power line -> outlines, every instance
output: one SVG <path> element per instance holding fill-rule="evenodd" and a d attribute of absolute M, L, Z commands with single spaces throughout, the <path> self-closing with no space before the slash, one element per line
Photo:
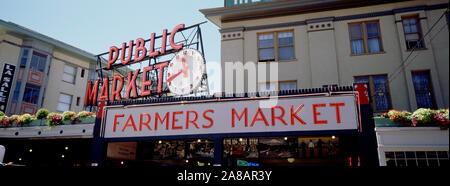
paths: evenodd
<path fill-rule="evenodd" d="M 441 20 L 445 15 L 448 10 L 448 7 L 447 9 L 433 25 L 428 31 L 417 43 L 413 48 L 405 60 L 403 60 L 400 66 L 394 70 L 393 74 L 390 76 L 389 81 L 390 82 L 391 82 L 398 76 L 402 69 L 406 67 L 407 61 L 409 65 L 411 62 L 408 62 L 408 60 L 412 55 L 418 47 L 423 40 L 424 42 L 424 40 L 428 34 L 432 33 L 431 32 L 434 28 Z M 417 57 L 417 55 L 411 60 L 412 61 Z M 441 30 L 438 32 L 442 31 L 442 27 Z M 434 37 L 430 40 L 431 43 L 431 41 Z"/>
<path fill-rule="evenodd" d="M 436 36 L 446 27 L 447 27 L 447 25 L 443 25 L 435 35 L 430 38 L 429 42 L 430 42 L 435 39 Z M 407 66 L 414 61 L 415 58 L 421 54 L 419 52 L 418 54 L 414 56 L 411 60 L 406 63 L 405 62 L 405 67 Z"/>

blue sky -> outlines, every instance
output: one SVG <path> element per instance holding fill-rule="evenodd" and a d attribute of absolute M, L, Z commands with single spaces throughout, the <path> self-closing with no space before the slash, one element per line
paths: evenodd
<path fill-rule="evenodd" d="M 1 0 L 0 11 L 0 19 L 18 24 L 91 53 L 96 54 L 107 52 L 110 46 L 120 46 L 122 42 L 126 42 L 140 37 L 148 39 L 150 34 L 154 32 L 161 34 L 164 28 L 171 30 L 177 25 L 183 23 L 187 26 L 202 22 L 207 20 L 202 13 L 198 9 L 223 7 L 224 1 L 220 0 L 121 0 L 77 0 L 73 1 L 65 0 Z M 220 35 L 218 31 L 218 27 L 209 22 L 202 25 L 202 31 L 205 48 L 205 57 L 208 63 L 213 65 L 220 61 Z M 209 82 L 213 84 L 211 89 L 218 89 L 217 80 L 218 73 L 211 72 L 208 68 Z"/>

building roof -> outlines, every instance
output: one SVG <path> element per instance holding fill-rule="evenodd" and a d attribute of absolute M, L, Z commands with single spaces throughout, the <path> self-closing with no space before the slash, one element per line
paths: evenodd
<path fill-rule="evenodd" d="M 19 25 L 11 22 L 7 22 L 3 20 L 0 19 L 0 28 L 2 28 L 6 30 L 7 32 L 17 36 L 24 37 L 30 37 L 34 39 L 38 40 L 56 47 L 68 52 L 79 55 L 79 56 L 95 61 L 97 60 L 96 55 L 93 54 L 63 42 L 45 35 Z"/>
<path fill-rule="evenodd" d="M 278 0 L 280 1 L 266 2 L 246 5 L 205 9 L 201 9 L 200 12 L 204 14 L 209 20 L 221 28 L 222 23 L 243 20 L 264 18 L 306 13 L 333 10 L 347 8 L 366 6 L 379 4 L 399 2 L 404 0 L 334 0 Z"/>

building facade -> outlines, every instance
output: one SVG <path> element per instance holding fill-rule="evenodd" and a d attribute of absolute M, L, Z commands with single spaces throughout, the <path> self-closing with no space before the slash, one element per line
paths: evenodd
<path fill-rule="evenodd" d="M 375 127 L 378 144 L 378 154 L 380 166 L 401 167 L 449 167 L 449 134 L 448 130 L 441 130 L 437 127 L 398 127 L 378 125 Z"/>
<path fill-rule="evenodd" d="M 332 85 L 346 86 L 355 83 L 368 83 L 374 112 L 383 112 L 390 109 L 407 110 L 414 110 L 418 108 L 449 108 L 449 66 L 448 1 L 435 0 L 431 1 L 390 1 L 389 3 L 376 1 L 308 1 L 286 0 L 284 1 L 225 1 L 225 7 L 200 10 L 206 17 L 220 28 L 221 38 L 222 90 L 226 92 L 225 88 L 236 82 L 226 78 L 225 63 L 232 62 L 255 63 L 259 66 L 274 63 L 278 64 L 278 81 L 272 82 L 262 79 L 257 79 L 258 90 L 275 90 L 317 88 Z M 244 90 L 249 92 L 253 89 L 246 82 Z"/>
<path fill-rule="evenodd" d="M 26 113 L 35 114 L 38 109 L 45 108 L 52 112 L 62 112 L 70 110 L 77 112 L 84 110 L 84 99 L 87 82 L 96 73 L 92 73 L 95 68 L 97 59 L 94 55 L 49 37 L 23 27 L 13 23 L 0 20 L 0 52 L 1 70 L 3 70 L 5 64 L 16 66 L 10 89 L 9 97 L 6 106 L 3 111 L 7 115 L 22 114 Z"/>

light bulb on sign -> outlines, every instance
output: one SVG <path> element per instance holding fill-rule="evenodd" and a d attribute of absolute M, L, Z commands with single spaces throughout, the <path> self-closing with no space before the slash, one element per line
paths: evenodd
<path fill-rule="evenodd" d="M 168 67 L 167 74 L 167 83 L 170 91 L 178 95 L 185 95 L 189 94 L 199 86 L 201 82 L 203 75 L 205 71 L 205 67 L 204 60 L 202 55 L 199 51 L 192 49 L 185 49 L 177 53 L 177 54 L 171 61 Z"/>

